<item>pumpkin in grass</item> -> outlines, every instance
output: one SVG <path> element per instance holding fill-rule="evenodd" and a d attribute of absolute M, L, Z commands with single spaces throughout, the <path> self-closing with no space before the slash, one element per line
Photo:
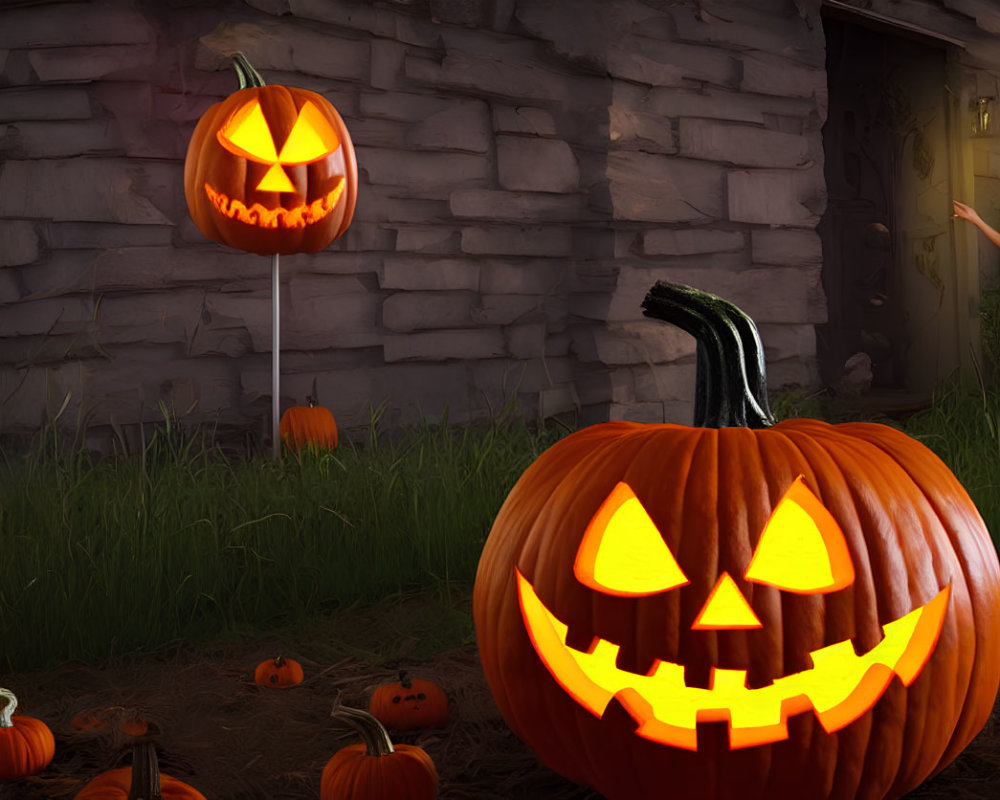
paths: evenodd
<path fill-rule="evenodd" d="M 241 52 L 233 58 L 241 88 L 206 111 L 197 124 L 187 150 L 184 178 L 185 194 L 190 215 L 206 238 L 260 255 L 320 251 L 345 232 L 352 220 L 357 194 L 357 164 L 351 138 L 340 115 L 330 102 L 314 91 L 279 85 L 266 85 Z"/>
<path fill-rule="evenodd" d="M 136 742 L 132 747 L 132 766 L 107 770 L 91 780 L 75 795 L 75 800 L 169 800 L 206 800 L 203 794 L 189 784 L 166 774 L 160 773 L 154 743 L 148 740 Z"/>
<path fill-rule="evenodd" d="M 693 334 L 698 343 L 694 426 L 611 422 L 583 428 L 548 448 L 522 475 L 501 507 L 481 555 L 474 588 L 473 611 L 481 663 L 493 696 L 508 725 L 552 769 L 615 800 L 659 800 L 669 791 L 686 800 L 841 800 L 898 798 L 951 762 L 990 717 L 1000 680 L 1000 569 L 995 548 L 973 502 L 950 470 L 927 447 L 893 427 L 871 423 L 830 424 L 809 418 L 775 422 L 768 411 L 764 361 L 755 325 L 738 308 L 714 296 L 676 284 L 656 283 L 644 301 L 645 314 L 672 322 Z"/>
<path fill-rule="evenodd" d="M 312 396 L 307 396 L 307 406 L 294 406 L 289 408 L 282 414 L 279 425 L 279 434 L 282 441 L 294 451 L 309 447 L 335 449 L 338 444 L 338 434 L 335 420 L 329 409 L 316 404 Z"/>
<path fill-rule="evenodd" d="M 254 676 L 255 684 L 275 688 L 287 688 L 297 685 L 304 680 L 304 672 L 300 663 L 280 655 L 275 658 L 266 660 L 256 666 Z"/>
<path fill-rule="evenodd" d="M 368 710 L 384 725 L 391 730 L 398 730 L 402 731 L 423 728 L 443 727 L 448 724 L 449 716 L 447 697 L 441 687 L 429 680 L 409 677 L 407 671 L 399 671 L 399 681 L 380 685 L 373 690 Z"/>
<path fill-rule="evenodd" d="M 71 727 L 78 731 L 103 732 L 113 727 L 130 736 L 143 736 L 148 732 L 149 724 L 135 712 L 120 706 L 111 706 L 103 708 L 92 708 L 76 713 L 70 720 Z"/>
<path fill-rule="evenodd" d="M 331 715 L 339 723 L 356 731 L 362 739 L 362 743 L 349 745 L 337 751 L 326 764 L 321 775 L 321 800 L 433 800 L 437 793 L 438 776 L 434 763 L 426 751 L 415 745 L 393 744 L 384 726 L 373 715 L 361 710 L 336 705 Z"/>
<path fill-rule="evenodd" d="M 41 720 L 28 716 L 14 715 L 18 702 L 14 692 L 0 687 L 0 780 L 11 780 L 35 774 L 44 769 L 51 761 L 55 752 L 55 740 L 49 727 Z"/>

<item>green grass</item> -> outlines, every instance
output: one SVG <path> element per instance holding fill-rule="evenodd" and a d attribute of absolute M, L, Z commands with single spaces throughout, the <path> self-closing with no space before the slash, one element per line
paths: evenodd
<path fill-rule="evenodd" d="M 981 381 L 977 387 L 962 383 L 954 376 L 935 389 L 932 407 L 913 415 L 907 422 L 906 432 L 926 445 L 946 463 L 963 485 L 976 505 L 990 532 L 995 545 L 1000 549 L 1000 392 L 985 388 Z"/>
<path fill-rule="evenodd" d="M 379 436 L 374 413 L 367 441 L 343 443 L 339 450 L 288 455 L 277 463 L 268 456 L 229 458 L 203 438 L 181 430 L 168 416 L 136 456 L 92 460 L 81 451 L 62 454 L 50 431 L 33 450 L 0 465 L 0 667 L 14 671 L 78 658 L 95 664 L 181 642 L 206 640 L 297 624 L 329 610 L 420 590 L 433 593 L 446 607 L 469 593 L 483 542 L 498 508 L 518 476 L 557 435 L 554 431 L 530 432 L 506 413 L 491 424 L 458 428 L 444 423 L 408 432 L 394 442 Z"/>
<path fill-rule="evenodd" d="M 389 437 L 378 434 L 378 412 L 373 412 L 366 438 L 344 441 L 336 451 L 287 454 L 277 463 L 268 454 L 233 458 L 213 444 L 212 433 L 185 429 L 162 407 L 163 420 L 134 453 L 126 453 L 123 437 L 116 456 L 92 460 L 77 437 L 65 441 L 51 425 L 26 449 L 4 448 L 0 460 L 0 670 L 25 670 L 76 659 L 99 665 L 194 644 L 214 643 L 276 631 L 332 635 L 330 625 L 344 627 L 343 643 L 354 642 L 367 653 L 382 638 L 407 638 L 368 622 L 367 639 L 351 628 L 352 609 L 391 609 L 420 599 L 422 648 L 471 638 L 468 601 L 482 545 L 502 502 L 522 471 L 566 431 L 525 429 L 508 407 L 491 423 L 456 428 L 445 419 Z M 1000 393 L 963 385 L 952 379 L 938 387 L 932 407 L 909 418 L 904 429 L 936 452 L 964 483 L 997 541 L 1000 518 Z M 843 422 L 840 412 L 820 396 L 782 395 L 771 400 L 776 417 L 810 416 Z M 427 619 L 441 623 L 441 641 L 431 641 Z"/>

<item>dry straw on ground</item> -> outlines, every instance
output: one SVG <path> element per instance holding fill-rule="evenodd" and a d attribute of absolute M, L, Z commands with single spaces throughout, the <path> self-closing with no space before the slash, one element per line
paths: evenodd
<path fill-rule="evenodd" d="M 41 775 L 0 786 L 1 800 L 70 800 L 89 778 L 118 764 L 128 736 L 75 731 L 68 725 L 72 715 L 87 708 L 120 705 L 138 712 L 156 727 L 162 770 L 195 786 L 210 800 L 317 800 L 321 770 L 334 751 L 353 741 L 350 733 L 333 729 L 328 714 L 339 691 L 345 704 L 365 708 L 373 686 L 395 679 L 394 665 L 374 667 L 361 658 L 344 658 L 325 664 L 288 650 L 288 642 L 265 638 L 221 649 L 180 652 L 168 659 L 149 659 L 118 669 L 98 669 L 82 664 L 68 664 L 38 672 L 4 676 L 0 684 L 12 687 L 21 699 L 21 712 L 48 720 L 57 738 L 57 757 Z M 453 719 L 446 729 L 396 735 L 396 741 L 418 744 L 430 753 L 440 772 L 439 800 L 600 800 L 600 796 L 566 781 L 540 765 L 532 753 L 509 732 L 495 708 L 481 672 L 474 644 L 467 644 L 424 662 L 404 665 L 416 676 L 432 679 L 448 689 Z M 1000 797 L 1000 730 L 996 711 L 986 728 L 952 766 L 908 796 L 907 800 L 995 800 Z M 301 685 L 284 691 L 257 687 L 252 680 L 253 665 L 281 651 L 302 661 L 307 677 Z"/>

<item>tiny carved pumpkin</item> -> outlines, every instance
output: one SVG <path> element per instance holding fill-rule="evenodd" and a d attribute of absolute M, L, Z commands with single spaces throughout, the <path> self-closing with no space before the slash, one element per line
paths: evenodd
<path fill-rule="evenodd" d="M 370 699 L 369 711 L 391 730 L 407 730 L 425 728 L 443 727 L 448 724 L 449 716 L 447 697 L 441 687 L 429 680 L 409 678 L 406 671 L 399 671 L 399 681 L 382 685 L 375 688 Z"/>
<path fill-rule="evenodd" d="M 266 84 L 241 53 L 233 59 L 240 82 L 240 89 L 204 112 L 191 138 L 185 162 L 185 194 L 190 215 L 206 238 L 247 251 L 262 254 L 314 252 L 324 248 L 346 231 L 353 216 L 357 190 L 357 165 L 351 138 L 338 112 L 326 98 L 306 89 Z"/>
<path fill-rule="evenodd" d="M 303 668 L 299 662 L 279 655 L 275 658 L 263 661 L 255 668 L 254 679 L 256 684 L 274 688 L 287 688 L 301 683 L 304 678 Z"/>
<path fill-rule="evenodd" d="M 335 449 L 338 443 L 338 433 L 335 420 L 329 409 L 315 404 L 314 400 L 311 396 L 307 398 L 308 406 L 294 406 L 287 409 L 282 415 L 279 426 L 279 434 L 282 441 L 293 450 L 299 450 L 306 447 Z"/>
<path fill-rule="evenodd" d="M 17 697 L 9 690 L 0 687 L 0 761 L 0 780 L 10 780 L 35 774 L 44 769 L 52 760 L 55 750 L 55 740 L 49 727 L 41 720 L 31 717 L 12 714 L 17 707 Z"/>
<path fill-rule="evenodd" d="M 1000 681 L 1000 563 L 984 523 L 959 481 L 930 449 L 893 427 L 871 423 L 830 424 L 810 419 L 773 420 L 768 409 L 763 355 L 756 328 L 734 305 L 689 287 L 657 282 L 644 301 L 645 314 L 673 322 L 694 335 L 698 343 L 694 426 L 617 421 L 589 426 L 552 445 L 520 476 L 494 521 L 480 560 L 473 593 L 473 612 L 483 672 L 506 723 L 550 768 L 615 800 L 646 800 L 670 795 L 687 800 L 838 800 L 898 798 L 953 760 L 988 721 Z"/>
<path fill-rule="evenodd" d="M 362 710 L 336 706 L 331 716 L 340 723 L 355 730 L 362 737 L 362 743 L 349 745 L 337 751 L 326 764 L 321 775 L 321 800 L 422 800 L 433 800 L 437 792 L 438 774 L 430 756 L 417 745 L 393 744 L 385 728 L 374 716 Z"/>
<path fill-rule="evenodd" d="M 130 736 L 144 736 L 148 730 L 148 723 L 132 711 L 121 706 L 111 706 L 111 707 L 87 709 L 76 714 L 70 719 L 70 724 L 75 730 L 82 731 L 103 732 L 113 727 Z"/>
<path fill-rule="evenodd" d="M 167 774 L 160 773 L 154 743 L 148 740 L 136 742 L 132 747 L 132 766 L 112 769 L 98 775 L 87 783 L 75 796 L 75 800 L 154 800 L 158 798 L 165 800 L 206 800 L 203 794 L 188 784 Z"/>

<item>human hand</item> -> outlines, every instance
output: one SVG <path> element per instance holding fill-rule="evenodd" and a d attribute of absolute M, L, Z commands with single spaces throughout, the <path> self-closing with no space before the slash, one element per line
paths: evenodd
<path fill-rule="evenodd" d="M 974 224 L 978 224 L 981 220 L 975 209 L 971 206 L 953 199 L 953 209 L 954 211 L 953 218 L 960 218 L 968 220 Z"/>

